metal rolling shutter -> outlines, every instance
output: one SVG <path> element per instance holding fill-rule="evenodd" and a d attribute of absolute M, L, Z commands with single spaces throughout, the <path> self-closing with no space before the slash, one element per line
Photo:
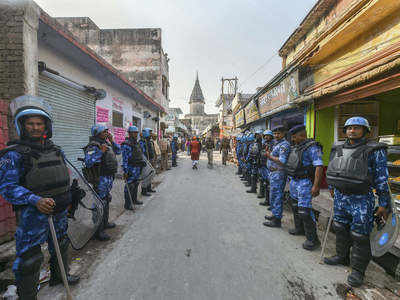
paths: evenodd
<path fill-rule="evenodd" d="M 53 142 L 57 145 L 61 146 L 66 156 L 76 167 L 80 167 L 81 163 L 77 161 L 77 157 L 83 157 L 83 153 L 82 149 L 88 142 L 91 127 L 95 122 L 95 105 L 96 101 L 94 97 L 84 92 L 45 76 L 41 75 L 39 79 L 39 95 L 49 102 L 53 109 Z"/>

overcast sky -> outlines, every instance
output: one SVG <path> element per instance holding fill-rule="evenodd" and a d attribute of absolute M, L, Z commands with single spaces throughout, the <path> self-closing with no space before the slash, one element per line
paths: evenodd
<path fill-rule="evenodd" d="M 113 28 L 162 28 L 163 49 L 170 57 L 170 107 L 180 107 L 186 114 L 189 110 L 188 100 L 194 84 L 196 69 L 199 73 L 200 82 L 206 101 L 206 113 L 218 112 L 214 104 L 220 92 L 221 86 L 221 77 L 239 77 L 239 91 L 252 94 L 257 87 L 266 84 L 281 68 L 281 61 L 277 51 L 317 1 L 315 0 L 139 0 L 35 0 L 45 11 L 54 17 L 88 16 L 102 29 Z M 250 76 L 265 63 L 266 65 L 255 74 Z"/>

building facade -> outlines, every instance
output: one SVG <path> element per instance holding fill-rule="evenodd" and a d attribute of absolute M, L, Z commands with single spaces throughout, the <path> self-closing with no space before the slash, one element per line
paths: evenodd
<path fill-rule="evenodd" d="M 84 44 L 93 50 L 122 73 L 125 77 L 152 98 L 166 110 L 169 105 L 169 59 L 162 47 L 162 32 L 160 28 L 120 29 L 100 29 L 89 17 L 67 17 L 63 18 L 57 18 L 57 21 L 64 25 L 67 30 L 71 32 Z"/>
<path fill-rule="evenodd" d="M 0 86 L 0 148 L 4 147 L 6 142 L 16 136 L 9 109 L 9 103 L 13 98 L 26 94 L 41 96 L 52 106 L 53 128 L 53 142 L 62 147 L 67 159 L 76 167 L 81 168 L 77 158 L 83 155 L 82 149 L 88 142 L 91 128 L 96 122 L 107 125 L 119 143 L 126 138 L 126 128 L 138 119 L 144 122 L 141 112 L 145 110 L 157 115 L 164 112 L 163 107 L 132 83 L 110 64 L 91 49 L 84 45 L 57 21 L 42 10 L 32 1 L 4 2 L 0 7 L 0 11 L 5 16 L 0 21 L 1 26 L 0 39 L 6 44 L 1 50 L 3 54 L 0 59 L 0 67 L 2 75 L 2 82 Z M 0 197 L 0 243 L 13 237 L 15 229 L 15 217 L 11 206 Z"/>

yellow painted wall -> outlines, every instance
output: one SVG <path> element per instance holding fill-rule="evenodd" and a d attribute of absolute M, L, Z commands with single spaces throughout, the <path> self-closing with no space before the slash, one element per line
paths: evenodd
<path fill-rule="evenodd" d="M 368 31 L 360 35 L 349 43 L 341 47 L 339 51 L 314 65 L 314 83 L 318 83 L 348 68 L 352 65 L 365 59 L 379 51 L 383 50 L 388 47 L 400 41 L 400 9 L 396 13 L 385 19 L 381 22 L 375 25 Z"/>
<path fill-rule="evenodd" d="M 400 0 L 373 0 L 368 2 L 350 19 L 345 22 L 318 43 L 319 50 L 306 62 L 306 65 L 311 65 L 314 73 L 314 83 L 318 83 L 348 68 L 352 65 L 400 41 Z M 293 51 L 288 54 L 286 61 L 288 65 L 306 46 L 308 47 L 312 44 L 329 28 L 335 23 L 346 18 L 342 17 L 351 9 L 363 1 L 361 0 L 339 0 L 327 16 L 321 19 L 319 23 L 312 28 L 303 40 L 299 42 Z"/>

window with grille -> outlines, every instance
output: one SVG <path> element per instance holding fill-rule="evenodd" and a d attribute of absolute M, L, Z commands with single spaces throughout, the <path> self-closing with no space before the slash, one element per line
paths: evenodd
<path fill-rule="evenodd" d="M 113 127 L 118 127 L 122 128 L 123 126 L 123 113 L 116 111 L 113 110 L 112 115 L 113 115 L 112 122 Z"/>

